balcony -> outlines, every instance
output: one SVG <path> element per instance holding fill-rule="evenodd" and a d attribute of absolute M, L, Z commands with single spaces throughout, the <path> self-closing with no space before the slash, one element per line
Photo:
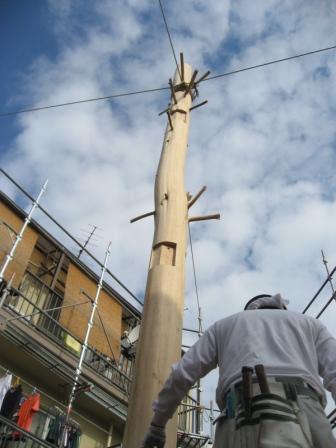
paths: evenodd
<path fill-rule="evenodd" d="M 177 446 L 183 448 L 200 448 L 208 442 L 209 438 L 210 437 L 202 435 L 203 429 L 203 422 L 204 416 L 202 407 L 198 405 L 196 400 L 192 397 L 188 395 L 184 399 L 178 409 L 178 423 Z"/>
<path fill-rule="evenodd" d="M 58 345 L 74 356 L 79 357 L 82 344 L 81 340 L 74 335 L 66 328 L 61 325 L 58 321 L 63 300 L 61 296 L 51 289 L 45 284 L 35 275 L 27 271 L 19 290 L 12 288 L 10 293 L 6 298 L 4 304 L 5 309 L 10 310 L 13 317 L 7 321 L 12 322 L 19 320 L 29 326 L 46 336 Z M 111 359 L 100 353 L 92 347 L 88 346 L 85 356 L 84 361 L 85 366 L 101 377 L 109 382 L 127 396 L 129 395 L 131 383 L 131 379 L 129 375 L 125 374 L 123 370 L 129 369 L 129 362 L 121 356 L 120 365 L 116 365 Z"/>
<path fill-rule="evenodd" d="M 60 316 L 63 298 L 39 279 L 36 275 L 30 272 L 26 272 L 19 289 L 11 288 L 10 294 L 6 298 L 4 302 L 4 309 L 8 311 L 10 316 L 7 320 L 9 324 L 18 320 L 26 326 L 35 330 L 45 336 L 51 341 L 71 355 L 79 358 L 82 342 L 66 328 L 60 324 L 58 320 Z M 122 392 L 123 396 L 129 397 L 132 379 L 131 374 L 133 361 L 121 355 L 119 365 L 115 364 L 111 359 L 99 352 L 92 347 L 88 346 L 84 360 L 84 366 Z M 201 435 L 203 423 L 203 412 L 192 397 L 187 396 L 183 401 L 178 410 L 178 446 L 183 447 L 200 448 L 208 441 L 208 437 Z"/>

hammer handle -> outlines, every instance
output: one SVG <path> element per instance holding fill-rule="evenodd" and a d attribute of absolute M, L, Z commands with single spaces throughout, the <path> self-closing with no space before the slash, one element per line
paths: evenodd
<path fill-rule="evenodd" d="M 251 367 L 247 366 L 243 366 L 242 369 L 242 376 L 243 392 L 243 396 L 245 408 L 245 416 L 247 419 L 251 417 L 251 411 L 253 392 L 252 376 L 253 370 Z"/>
<path fill-rule="evenodd" d="M 257 377 L 260 389 L 262 394 L 268 394 L 270 393 L 270 389 L 268 383 L 265 371 L 264 365 L 260 364 L 255 366 L 255 370 Z"/>

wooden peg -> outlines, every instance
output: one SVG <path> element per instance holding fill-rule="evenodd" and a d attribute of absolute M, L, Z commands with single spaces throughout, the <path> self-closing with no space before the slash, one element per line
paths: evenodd
<path fill-rule="evenodd" d="M 172 132 L 173 130 L 173 126 L 170 112 L 168 109 L 167 113 L 170 126 L 171 130 Z"/>
<path fill-rule="evenodd" d="M 169 108 L 166 109 L 158 114 L 158 116 L 160 116 L 168 112 L 169 110 Z"/>
<path fill-rule="evenodd" d="M 210 215 L 200 216 L 191 217 L 187 220 L 190 222 L 201 221 L 217 219 L 220 219 L 220 214 L 218 213 L 219 214 L 214 214 Z"/>
<path fill-rule="evenodd" d="M 169 84 L 171 92 L 171 94 L 175 104 L 177 104 L 177 100 L 174 89 L 173 82 L 172 84 L 172 79 L 170 78 L 169 80 Z"/>
<path fill-rule="evenodd" d="M 180 53 L 180 60 L 181 76 L 181 82 L 184 82 L 184 58 L 183 53 Z"/>
<path fill-rule="evenodd" d="M 185 92 L 184 96 L 187 96 L 188 93 L 190 93 L 194 85 L 194 82 L 198 72 L 199 71 L 195 70 L 192 76 L 189 84 L 186 91 Z"/>
<path fill-rule="evenodd" d="M 206 78 L 208 77 L 211 72 L 209 71 L 207 71 L 199 80 L 195 81 L 195 84 L 199 84 L 201 82 Z"/>
<path fill-rule="evenodd" d="M 133 223 L 137 221 L 150 216 L 155 215 L 155 211 L 151 211 L 153 212 L 149 212 L 138 216 L 130 220 L 130 223 Z"/>
<path fill-rule="evenodd" d="M 200 107 L 208 103 L 208 100 L 207 100 L 203 101 L 203 102 L 196 105 L 190 108 L 189 111 L 191 111 Z"/>
<path fill-rule="evenodd" d="M 188 203 L 188 208 L 192 207 L 192 206 L 200 197 L 206 190 L 208 188 L 205 186 L 204 185 L 201 189 L 195 196 L 191 196 Z"/>

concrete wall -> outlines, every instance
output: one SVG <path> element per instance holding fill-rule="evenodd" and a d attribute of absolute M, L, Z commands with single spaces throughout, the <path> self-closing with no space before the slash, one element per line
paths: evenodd
<path fill-rule="evenodd" d="M 115 357 L 118 359 L 120 354 L 120 343 L 122 319 L 122 307 L 110 296 L 106 292 L 101 291 L 98 308 L 101 317 L 106 331 Z M 76 266 L 70 263 L 67 276 L 65 292 L 64 305 L 75 303 L 79 303 L 88 299 L 82 292 L 83 291 L 94 299 L 98 285 Z M 86 331 L 91 309 L 90 303 L 72 308 L 63 309 L 60 316 L 60 323 L 67 328 L 72 333 L 81 339 L 83 339 Z M 89 340 L 89 344 L 111 358 L 111 352 L 97 313 L 96 314 L 94 325 Z"/>
<path fill-rule="evenodd" d="M 5 273 L 5 278 L 8 282 L 14 272 L 15 274 L 13 285 L 14 287 L 18 288 L 31 256 L 32 252 L 36 243 L 38 235 L 33 229 L 28 226 L 25 232 L 22 240 L 18 246 L 14 255 L 14 259 L 10 263 Z M 0 200 L 0 263 L 1 267 L 7 253 L 9 253 L 13 245 L 13 240 L 11 239 L 16 237 L 15 236 L 4 223 L 8 224 L 12 228 L 18 233 L 23 225 L 23 220 L 19 217 L 9 208 L 2 202 Z"/>

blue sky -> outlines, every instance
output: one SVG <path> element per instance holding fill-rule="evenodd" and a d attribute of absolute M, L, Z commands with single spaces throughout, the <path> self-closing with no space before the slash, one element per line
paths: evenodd
<path fill-rule="evenodd" d="M 302 310 L 326 276 L 319 252 L 323 247 L 331 267 L 336 263 L 336 246 L 334 242 L 336 211 L 335 188 L 335 157 L 336 52 L 331 51 L 201 84 L 200 100 L 209 99 L 208 105 L 193 112 L 186 175 L 186 190 L 194 193 L 206 184 L 209 189 L 195 207 L 194 214 L 221 212 L 221 221 L 192 225 L 197 273 L 205 327 L 217 319 L 219 308 L 224 316 L 240 310 L 249 297 L 262 292 L 281 293 L 290 300 L 292 309 Z M 106 241 L 112 240 L 111 270 L 135 292 L 143 294 L 153 229 L 151 219 L 130 225 L 128 219 L 153 209 L 153 184 L 165 126 L 165 118 L 157 115 L 169 101 L 165 92 L 0 118 L 0 164 L 26 188 L 36 193 L 47 176 L 51 179 L 42 204 L 75 235 L 92 223 L 104 229 L 104 242 L 93 251 L 102 259 Z M 134 90 L 165 86 L 174 71 L 174 63 L 157 2 L 147 0 L 81 1 L 56 0 L 37 1 L 31 2 L 5 1 L 1 3 L 1 61 L 1 112 L 31 105 L 38 106 Z M 214 74 L 332 45 L 336 42 L 335 22 L 336 8 L 332 0 L 208 1 L 171 1 L 164 3 L 177 54 L 183 50 L 186 60 L 201 72 L 211 69 Z M 186 306 L 185 323 L 189 326 L 196 326 L 196 308 L 189 253 L 187 259 Z M 1 189 L 21 201 L 6 181 L 0 180 Z M 328 313 L 323 320 L 330 326 L 334 325 L 333 313 Z M 56 230 L 39 214 L 38 218 L 53 234 Z M 322 299 L 311 312 L 316 312 L 323 303 Z"/>
<path fill-rule="evenodd" d="M 5 0 L 1 2 L 0 11 L 0 39 L 2 43 L 0 53 L 1 58 L 0 73 L 2 88 L 0 92 L 1 111 L 15 110 L 18 105 L 20 106 L 24 105 L 20 99 L 14 100 L 20 95 L 24 89 L 24 75 L 29 69 L 36 59 L 42 55 L 55 56 L 57 49 L 57 44 L 51 27 L 52 17 L 49 10 L 48 5 L 45 1 L 38 0 L 34 2 L 21 2 L 16 0 L 12 1 Z M 5 152 L 18 130 L 16 120 L 11 118 L 1 120 L 0 125 L 1 136 L 0 151 Z"/>

